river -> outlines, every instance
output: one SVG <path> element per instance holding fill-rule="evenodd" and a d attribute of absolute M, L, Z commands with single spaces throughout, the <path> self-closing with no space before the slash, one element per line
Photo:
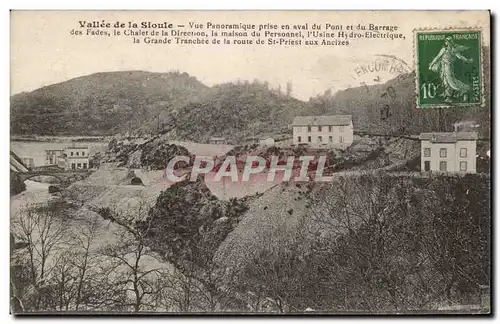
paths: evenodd
<path fill-rule="evenodd" d="M 48 193 L 49 183 L 44 183 L 28 180 L 25 181 L 26 186 L 26 190 L 16 195 L 11 197 L 11 215 L 15 215 L 22 207 L 28 204 L 44 203 L 51 199 L 52 195 Z"/>
<path fill-rule="evenodd" d="M 64 234 L 58 242 L 57 247 L 47 260 L 47 269 L 52 269 L 61 255 L 67 251 L 74 251 L 76 258 L 81 251 L 81 247 L 77 242 L 84 242 L 89 236 L 90 225 L 96 229 L 91 241 L 89 252 L 93 258 L 98 258 L 99 266 L 107 267 L 112 265 L 112 259 L 102 256 L 101 251 L 107 247 L 125 254 L 123 258 L 131 260 L 135 254 L 128 255 L 117 248 L 123 245 L 122 238 L 131 236 L 124 236 L 127 232 L 122 226 L 103 218 L 83 205 L 78 207 L 68 207 L 69 213 L 63 212 L 58 215 L 52 228 L 58 228 L 57 224 L 66 223 Z M 49 184 L 33 181 L 25 180 L 26 190 L 10 198 L 11 205 L 10 216 L 11 223 L 10 230 L 16 237 L 17 241 L 24 241 L 22 231 L 18 220 L 22 218 L 27 219 L 23 209 L 36 204 L 44 204 L 52 200 L 61 199 L 59 195 L 49 194 L 48 190 Z M 146 272 L 152 269 L 165 269 L 173 271 L 173 267 L 169 264 L 161 261 L 157 258 L 150 255 L 143 255 L 139 262 L 141 269 Z M 40 226 L 33 226 L 32 239 L 36 246 L 40 245 L 41 230 L 48 229 L 47 224 L 42 221 Z M 122 263 L 111 276 L 120 276 L 126 267 Z M 33 225 L 36 223 L 28 223 Z"/>

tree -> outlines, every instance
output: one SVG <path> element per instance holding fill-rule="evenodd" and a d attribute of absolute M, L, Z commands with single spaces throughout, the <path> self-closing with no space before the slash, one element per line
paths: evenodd
<path fill-rule="evenodd" d="M 314 265 L 310 263 L 307 254 L 307 243 L 302 225 L 298 227 L 296 239 L 285 246 L 281 247 L 277 250 L 265 249 L 260 251 L 244 265 L 243 269 L 234 276 L 234 285 L 239 292 L 244 294 L 244 299 L 250 306 L 253 311 L 262 312 L 276 311 L 280 313 L 300 312 L 313 304 L 310 293 L 315 292 L 314 288 L 317 277 Z"/>
<path fill-rule="evenodd" d="M 181 281 L 177 280 L 176 286 L 181 286 L 186 293 L 186 287 L 190 287 L 188 294 L 197 298 L 188 297 L 189 307 L 209 311 L 221 310 L 231 307 L 231 287 L 225 280 L 227 276 L 226 269 L 219 268 L 213 259 L 218 246 L 225 238 L 238 218 L 247 208 L 244 203 L 235 199 L 228 202 L 219 201 L 199 179 L 193 183 L 176 183 L 162 193 L 158 198 L 154 207 L 150 209 L 147 217 L 142 221 L 137 222 L 136 230 L 146 235 L 147 244 L 161 255 L 163 259 L 174 265 L 182 274 Z"/>
<path fill-rule="evenodd" d="M 328 299 L 318 300 L 322 309 L 345 309 L 389 311 L 435 309 L 444 301 L 470 304 L 476 302 L 480 285 L 488 285 L 488 241 L 487 237 L 488 217 L 487 189 L 484 189 L 484 180 L 476 176 L 462 178 L 436 177 L 424 179 L 381 175 L 364 175 L 339 178 L 312 197 L 311 206 L 312 232 L 316 239 L 313 243 L 314 262 L 321 270 L 323 284 L 316 288 L 316 294 L 334 296 Z"/>
<path fill-rule="evenodd" d="M 409 202 L 414 188 L 408 179 L 386 176 L 361 175 L 352 177 L 341 178 L 325 190 L 317 194 L 312 210 L 312 216 L 316 224 L 316 230 L 319 241 L 315 249 L 318 256 L 318 261 L 330 274 L 327 279 L 328 287 L 336 297 L 330 307 L 338 308 L 376 310 L 398 310 L 415 308 L 421 299 L 429 293 L 429 287 L 418 282 L 418 273 L 428 262 L 420 247 L 421 234 L 414 227 L 414 210 Z"/>
<path fill-rule="evenodd" d="M 156 260 L 156 255 L 145 246 L 143 237 L 140 233 L 132 234 L 124 232 L 120 234 L 116 243 L 101 249 L 100 254 L 106 257 L 111 261 L 112 267 L 115 271 L 114 275 L 116 278 L 113 284 L 121 290 L 127 297 L 126 301 L 121 301 L 115 305 L 126 309 L 131 308 L 133 312 L 138 312 L 146 310 L 155 310 L 155 305 L 152 301 L 154 296 L 158 293 L 160 289 L 156 284 L 164 271 L 163 267 L 149 267 L 149 262 L 151 259 Z"/>
<path fill-rule="evenodd" d="M 490 285 L 489 274 L 489 258 L 490 244 L 489 233 L 490 223 L 489 218 L 490 210 L 488 186 L 484 178 L 472 175 L 462 178 L 439 177 L 430 182 L 429 186 L 432 190 L 432 194 L 429 199 L 436 208 L 432 212 L 428 212 L 424 215 L 428 221 L 423 232 L 425 238 L 422 242 L 423 248 L 431 263 L 432 268 L 440 279 L 440 299 L 450 304 L 457 301 L 464 303 L 478 302 L 481 285 Z"/>
<path fill-rule="evenodd" d="M 286 85 L 286 95 L 289 96 L 291 95 L 293 90 L 293 86 L 291 82 L 287 82 Z"/>
<path fill-rule="evenodd" d="M 149 209 L 147 201 L 142 198 L 133 208 L 129 208 L 128 212 L 116 210 L 108 210 L 115 222 L 125 225 L 119 232 L 115 233 L 115 242 L 101 248 L 97 252 L 108 263 L 107 267 L 110 274 L 108 278 L 113 288 L 109 293 L 111 305 L 120 309 L 129 310 L 136 312 L 147 310 L 156 310 L 160 292 L 163 288 L 160 284 L 163 277 L 168 277 L 171 269 L 159 260 L 159 255 L 146 244 L 146 238 L 150 235 L 151 223 L 143 222 L 143 226 L 139 230 L 127 225 L 145 218 Z M 120 298 L 114 300 L 112 296 L 119 296 Z"/>
<path fill-rule="evenodd" d="M 93 288 L 89 276 L 95 275 L 95 264 L 99 261 L 92 252 L 92 245 L 94 244 L 100 228 L 99 217 L 97 214 L 93 214 L 89 220 L 85 220 L 84 223 L 79 225 L 72 245 L 73 257 L 70 262 L 76 269 L 76 298 L 74 307 L 75 311 L 79 311 L 84 297 L 91 291 L 85 291 Z"/>
<path fill-rule="evenodd" d="M 26 186 L 17 173 L 11 170 L 10 173 L 10 193 L 11 195 L 15 195 L 20 193 L 26 190 Z"/>
<path fill-rule="evenodd" d="M 33 310 L 38 310 L 55 306 L 50 304 L 50 282 L 55 274 L 55 270 L 61 259 L 63 247 L 66 242 L 66 235 L 69 230 L 67 221 L 61 218 L 58 208 L 53 205 L 37 206 L 28 206 L 23 207 L 16 215 L 12 223 L 14 232 L 17 238 L 26 244 L 26 248 L 19 252 L 26 256 L 27 263 L 25 265 L 29 274 L 29 281 L 33 289 L 32 293 L 27 293 L 26 307 Z"/>

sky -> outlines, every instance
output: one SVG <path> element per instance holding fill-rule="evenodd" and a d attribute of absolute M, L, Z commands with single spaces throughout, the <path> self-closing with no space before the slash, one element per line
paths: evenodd
<path fill-rule="evenodd" d="M 431 11 L 409 12 L 399 11 L 371 12 L 345 11 L 341 12 L 325 11 L 241 11 L 225 12 L 111 11 L 12 11 L 11 19 L 11 94 L 33 90 L 43 86 L 98 72 L 134 70 L 157 72 L 179 71 L 188 73 L 209 86 L 229 81 L 257 79 L 268 82 L 273 87 L 285 87 L 289 81 L 293 88 L 292 96 L 305 100 L 329 89 L 335 92 L 345 88 L 387 81 L 397 76 L 394 72 L 358 73 L 362 67 L 376 63 L 377 59 L 390 57 L 389 64 L 402 64 L 406 73 L 414 69 L 413 30 L 424 28 L 483 28 L 483 43 L 489 46 L 489 12 L 459 12 Z M 351 39 L 349 46 L 281 46 L 255 45 L 220 45 L 134 44 L 131 37 L 83 36 L 71 36 L 71 29 L 79 30 L 79 21 L 104 21 L 109 22 L 164 22 L 187 25 L 192 22 L 205 24 L 209 22 L 215 23 L 284 24 L 311 24 L 352 25 L 395 25 L 404 36 L 405 40 Z"/>

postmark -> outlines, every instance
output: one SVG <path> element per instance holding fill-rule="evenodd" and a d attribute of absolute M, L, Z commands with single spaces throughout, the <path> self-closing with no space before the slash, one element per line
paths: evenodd
<path fill-rule="evenodd" d="M 350 77 L 355 81 L 354 85 L 363 88 L 367 95 L 371 95 L 376 103 L 373 107 L 378 110 L 379 114 L 378 120 L 387 128 L 387 132 L 394 133 L 399 133 L 404 132 L 405 127 L 395 125 L 391 117 L 394 116 L 394 112 L 400 109 L 401 103 L 407 101 L 407 96 L 403 90 L 408 79 L 413 79 L 413 68 L 402 58 L 395 55 L 387 54 L 375 54 L 373 57 L 358 64 L 353 68 Z M 369 86 L 379 85 L 383 88 L 374 89 Z M 414 105 L 411 101 L 408 105 Z"/>
<path fill-rule="evenodd" d="M 377 84 L 382 84 L 392 79 L 404 77 L 404 76 L 412 71 L 409 65 L 404 60 L 393 55 L 385 54 L 377 54 L 370 59 L 364 62 L 358 64 L 351 70 L 350 76 L 355 82 L 355 87 L 360 85 L 367 89 L 368 85 Z"/>
<path fill-rule="evenodd" d="M 416 70 L 416 102 L 417 108 L 448 108 L 460 106 L 479 106 L 483 104 L 482 37 L 482 31 L 478 29 L 447 29 L 443 30 L 414 30 L 414 54 Z"/>

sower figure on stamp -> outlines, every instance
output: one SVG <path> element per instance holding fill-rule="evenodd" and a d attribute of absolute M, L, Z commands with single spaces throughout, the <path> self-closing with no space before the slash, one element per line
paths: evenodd
<path fill-rule="evenodd" d="M 444 91 L 441 95 L 445 98 L 445 102 L 451 102 L 454 94 L 458 94 L 460 96 L 465 96 L 471 87 L 460 80 L 456 76 L 454 64 L 457 58 L 466 63 L 472 63 L 472 58 L 467 58 L 460 53 L 468 48 L 465 46 L 455 44 L 451 36 L 445 37 L 445 42 L 443 47 L 438 54 L 432 61 L 429 66 L 429 70 L 439 73 L 439 74 Z"/>

